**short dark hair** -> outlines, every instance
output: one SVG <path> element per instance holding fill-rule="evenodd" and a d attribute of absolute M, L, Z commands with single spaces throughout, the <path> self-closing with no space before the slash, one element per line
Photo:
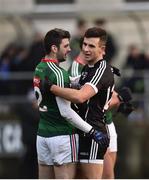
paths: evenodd
<path fill-rule="evenodd" d="M 53 29 L 47 32 L 44 38 L 44 46 L 46 54 L 49 54 L 51 51 L 51 46 L 54 45 L 58 47 L 59 49 L 60 45 L 60 44 L 62 40 L 62 39 L 66 38 L 70 39 L 70 33 L 68 31 L 61 29 L 56 28 L 54 29 Z"/>
<path fill-rule="evenodd" d="M 101 28 L 95 27 L 94 27 L 87 29 L 87 31 L 85 33 L 84 37 L 89 38 L 100 38 L 100 39 L 104 44 L 105 45 L 107 41 L 107 34 L 105 30 Z"/>

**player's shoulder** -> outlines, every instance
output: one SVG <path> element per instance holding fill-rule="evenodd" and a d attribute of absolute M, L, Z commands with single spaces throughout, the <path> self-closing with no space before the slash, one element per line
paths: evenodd
<path fill-rule="evenodd" d="M 79 64 L 75 59 L 72 63 L 72 66 L 78 65 Z"/>
<path fill-rule="evenodd" d="M 65 70 L 61 67 L 58 65 L 54 63 L 50 63 L 52 62 L 48 63 L 47 64 L 46 68 L 49 72 L 50 71 L 55 74 L 63 74 L 64 71 L 65 73 Z"/>
<path fill-rule="evenodd" d="M 39 62 L 35 68 L 35 73 L 43 73 L 44 69 L 44 65 L 40 62 L 40 64 Z"/>
<path fill-rule="evenodd" d="M 109 73 L 112 73 L 112 67 L 104 58 L 101 62 L 100 66 L 99 65 L 99 69 L 100 67 L 105 68 L 104 69 L 109 71 Z"/>

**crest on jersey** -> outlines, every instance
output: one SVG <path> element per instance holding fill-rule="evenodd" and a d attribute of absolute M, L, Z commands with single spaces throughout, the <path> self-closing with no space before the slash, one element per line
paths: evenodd
<path fill-rule="evenodd" d="M 83 80 L 87 77 L 88 73 L 88 71 L 87 73 L 86 71 L 82 73 L 81 76 L 82 80 Z"/>
<path fill-rule="evenodd" d="M 35 86 L 39 87 L 40 83 L 40 78 L 36 76 L 33 78 L 33 82 L 34 86 Z"/>

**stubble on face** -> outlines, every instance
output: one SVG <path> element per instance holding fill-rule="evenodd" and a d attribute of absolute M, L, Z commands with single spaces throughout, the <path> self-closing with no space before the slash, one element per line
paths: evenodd
<path fill-rule="evenodd" d="M 57 59 L 58 57 L 59 62 L 63 62 L 66 61 L 68 53 L 70 52 L 70 44 L 69 39 L 65 38 L 66 39 L 63 39 L 60 45 L 59 50 L 57 54 Z"/>

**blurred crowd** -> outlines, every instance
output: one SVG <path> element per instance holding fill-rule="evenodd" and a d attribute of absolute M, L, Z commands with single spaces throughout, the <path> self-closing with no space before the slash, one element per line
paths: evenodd
<path fill-rule="evenodd" d="M 23 142 L 25 145 L 27 150 L 25 155 L 22 159 L 22 163 L 20 171 L 20 178 L 38 178 L 37 169 L 37 163 L 35 141 L 36 143 L 36 133 L 38 125 L 38 113 L 34 97 L 32 93 L 32 77 L 25 79 L 28 73 L 32 73 L 39 62 L 44 55 L 44 51 L 42 43 L 42 36 L 40 33 L 36 33 L 33 42 L 27 47 L 24 45 L 17 42 L 12 42 L 4 48 L 0 55 L 0 96 L 15 95 L 22 95 L 26 97 L 25 101 L 21 104 L 17 102 L 13 104 L 12 111 L 14 111 L 21 121 L 23 132 Z M 125 61 L 123 67 L 117 67 L 121 69 L 122 73 L 126 70 L 131 70 L 131 76 L 120 80 L 119 87 L 127 86 L 131 89 L 133 93 L 144 93 L 144 70 L 149 70 L 149 54 L 140 49 L 137 44 L 130 44 Z M 85 31 L 88 27 L 88 22 L 84 19 L 78 19 L 76 22 L 76 28 L 71 40 L 71 46 L 72 50 L 69 57 L 69 61 L 73 61 L 78 55 L 80 51 L 80 45 L 83 35 Z M 110 32 L 108 32 L 108 38 L 105 58 L 108 62 L 112 64 L 119 50 L 116 40 Z M 106 28 L 106 19 L 98 18 L 93 21 L 93 26 L 97 26 L 101 27 Z"/>
<path fill-rule="evenodd" d="M 6 46 L 3 50 L 0 55 L 0 83 L 3 88 L 0 89 L 0 95 L 18 95 L 25 94 L 29 91 L 32 86 L 31 82 L 25 82 L 25 80 L 21 83 L 15 80 L 15 73 L 20 72 L 33 72 L 35 67 L 44 55 L 44 51 L 42 43 L 42 36 L 40 33 L 36 33 L 34 36 L 33 42 L 27 47 L 24 45 L 17 42 L 12 42 Z M 128 52 L 124 61 L 123 67 L 117 67 L 121 69 L 130 69 L 134 71 L 133 75 L 125 82 L 122 83 L 129 86 L 133 92 L 137 92 L 142 90 L 143 85 L 139 84 L 135 84 L 135 71 L 140 71 L 149 69 L 149 54 L 144 52 L 139 47 L 137 44 L 131 44 L 128 48 Z M 71 48 L 72 50 L 70 54 L 69 61 L 73 61 L 78 55 L 80 51 L 80 44 L 85 30 L 89 27 L 88 22 L 84 19 L 78 19 L 76 22 L 76 27 L 75 32 L 72 36 L 71 41 Z M 108 37 L 106 50 L 105 59 L 112 65 L 114 60 L 115 62 L 115 58 L 118 53 L 119 49 L 116 41 L 112 34 L 108 31 Z M 93 20 L 92 26 L 96 26 L 106 28 L 106 23 L 107 23 L 105 19 L 99 19 L 101 18 Z M 14 76 L 10 76 L 10 74 L 13 72 L 14 72 Z"/>
<path fill-rule="evenodd" d="M 17 42 L 12 42 L 5 48 L 1 54 L 0 59 L 0 86 L 1 84 L 0 93 L 0 97 L 7 97 L 8 101 L 12 95 L 16 99 L 11 103 L 4 102 L 9 106 L 9 114 L 14 113 L 15 115 L 20 121 L 22 129 L 22 141 L 24 145 L 25 151 L 24 155 L 20 158 L 18 174 L 15 178 L 23 178 L 28 179 L 34 178 L 34 179 L 38 178 L 38 169 L 36 149 L 36 136 L 38 125 L 39 116 L 38 115 L 38 110 L 37 106 L 33 92 L 32 81 L 33 72 L 37 64 L 44 55 L 44 52 L 42 44 L 42 36 L 38 32 L 34 37 L 33 43 L 28 47 L 24 45 Z M 21 102 L 19 97 L 22 97 L 23 100 Z M 7 175 L 7 178 L 12 177 Z M 29 72 L 30 76 L 28 77 Z"/>
<path fill-rule="evenodd" d="M 44 52 L 42 44 L 42 37 L 37 33 L 34 38 L 34 39 L 33 43 L 28 47 L 24 47 L 26 46 L 17 42 L 13 42 L 7 45 L 7 46 L 3 51 L 0 56 L 0 84 L 4 87 L 0 89 L 0 94 L 3 95 L 23 95 L 27 93 L 28 91 L 32 86 L 32 79 L 29 81 L 18 82 L 17 80 L 18 78 L 16 73 L 16 79 L 15 77 L 12 79 L 11 73 L 15 73 L 30 72 L 34 71 L 34 69 L 37 64 L 44 55 Z M 23 79 L 26 77 L 22 77 Z"/>

